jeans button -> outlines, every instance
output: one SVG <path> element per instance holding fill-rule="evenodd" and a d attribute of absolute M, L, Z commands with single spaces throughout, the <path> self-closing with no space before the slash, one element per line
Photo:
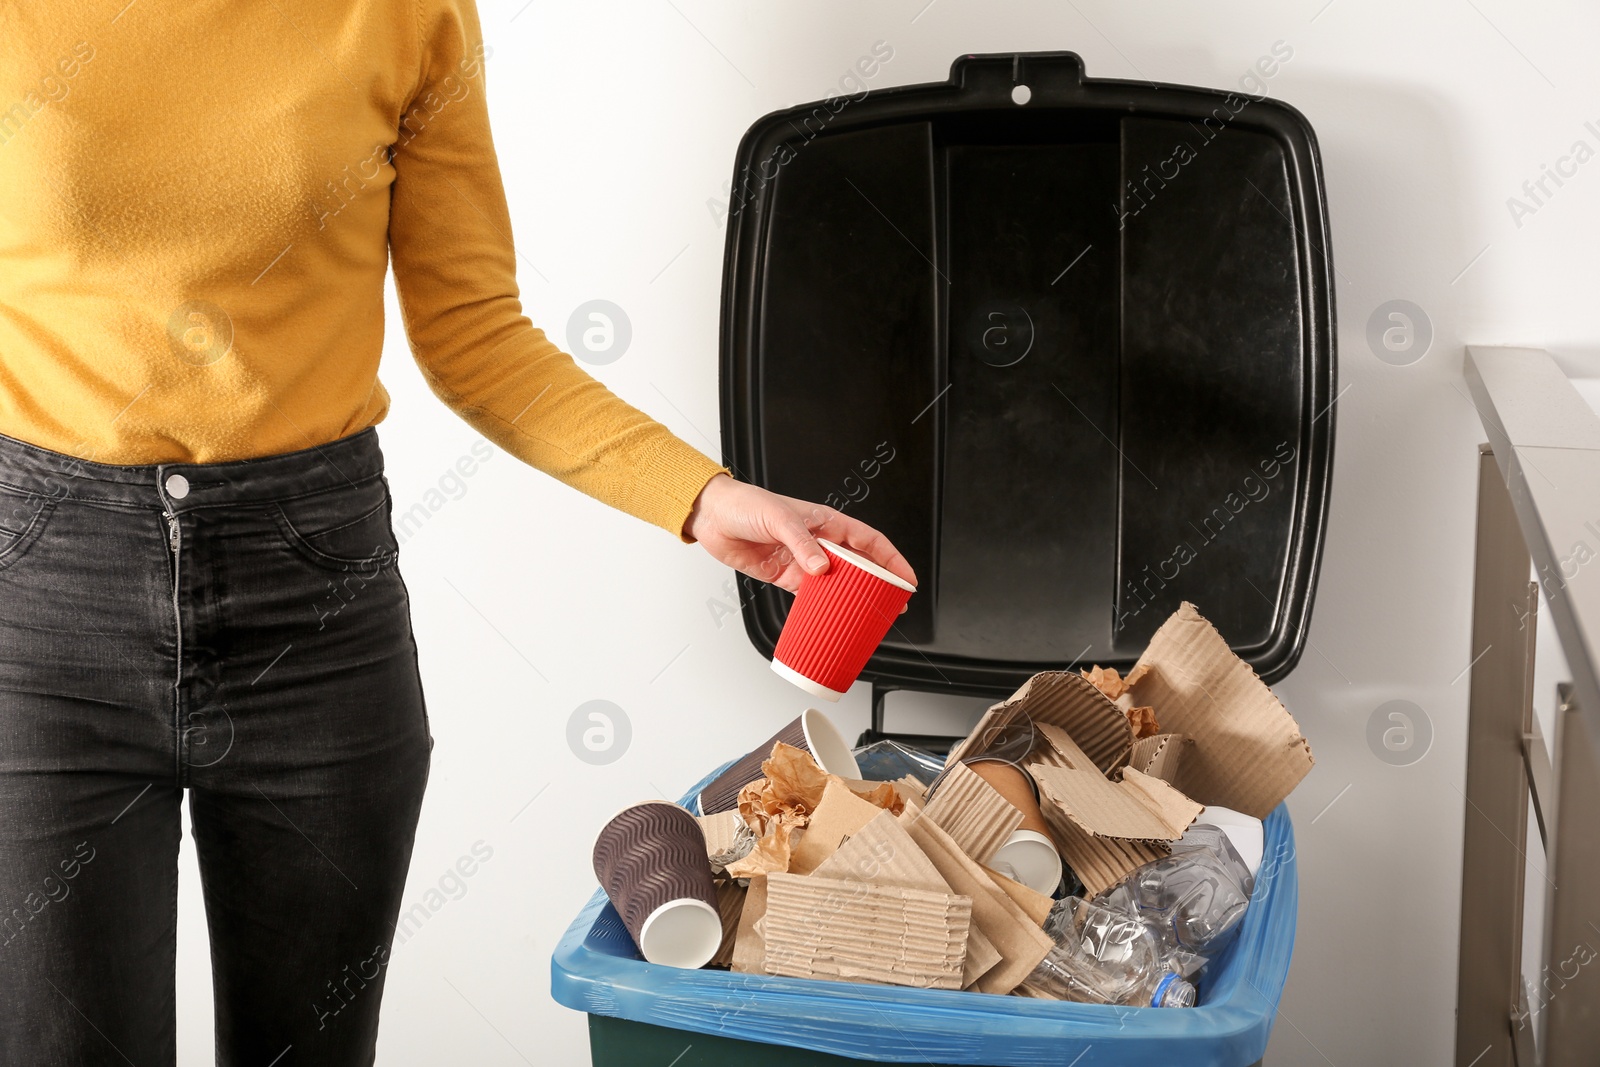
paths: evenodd
<path fill-rule="evenodd" d="M 165 488 L 168 495 L 174 499 L 183 499 L 188 495 L 190 486 L 186 477 L 180 474 L 173 474 L 166 479 Z"/>

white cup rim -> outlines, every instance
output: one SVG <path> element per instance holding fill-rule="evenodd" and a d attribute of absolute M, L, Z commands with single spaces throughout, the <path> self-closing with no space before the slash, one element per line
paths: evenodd
<path fill-rule="evenodd" d="M 830 552 L 860 569 L 903 590 L 914 593 L 916 587 L 880 565 L 851 550 L 823 538 L 815 539 Z"/>
<path fill-rule="evenodd" d="M 774 656 L 770 663 L 771 669 L 786 680 L 799 687 L 811 695 L 836 703 L 844 694 L 824 686 L 784 663 Z"/>
<path fill-rule="evenodd" d="M 715 955 L 721 945 L 723 933 L 721 916 L 715 908 L 696 898 L 678 898 L 664 903 L 653 910 L 641 927 L 638 941 L 641 953 L 650 962 L 662 965 L 696 969 L 705 966 Z M 658 958 L 652 960 L 646 949 L 646 943 L 657 949 L 656 940 L 650 937 L 652 930 L 661 925 L 658 921 L 676 913 L 682 916 L 685 910 L 708 912 L 713 922 L 704 928 L 705 939 L 693 945 L 681 944 L 673 946 L 683 954 L 663 959 L 661 953 L 657 953 Z M 683 931 L 678 930 L 673 934 L 680 937 Z M 714 927 L 715 937 L 710 936 Z"/>
<path fill-rule="evenodd" d="M 800 719 L 803 734 L 813 759 L 824 772 L 851 779 L 860 779 L 861 770 L 850 745 L 829 717 L 818 709 L 808 708 L 801 713 Z"/>

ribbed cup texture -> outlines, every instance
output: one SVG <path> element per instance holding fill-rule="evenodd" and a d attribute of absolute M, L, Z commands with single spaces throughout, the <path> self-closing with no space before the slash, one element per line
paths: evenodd
<path fill-rule="evenodd" d="M 883 580 L 828 551 L 832 566 L 824 575 L 803 575 L 795 601 L 785 622 L 774 653 L 774 659 L 824 687 L 842 693 L 853 684 L 911 596 L 909 591 Z"/>
<path fill-rule="evenodd" d="M 704 833 L 693 815 L 680 806 L 652 801 L 626 809 L 610 821 L 598 835 L 592 856 L 595 874 L 637 946 L 645 920 L 660 906 L 673 900 L 698 899 L 717 909 L 717 899 L 707 855 Z"/>
<path fill-rule="evenodd" d="M 708 815 L 738 808 L 738 794 L 744 786 L 763 777 L 761 765 L 771 754 L 775 744 L 779 742 L 808 751 L 801 718 L 797 717 L 761 745 L 741 758 L 702 790 L 699 800 L 701 814 Z"/>

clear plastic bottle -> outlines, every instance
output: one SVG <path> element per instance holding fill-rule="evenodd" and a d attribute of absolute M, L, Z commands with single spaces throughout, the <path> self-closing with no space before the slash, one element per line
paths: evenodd
<path fill-rule="evenodd" d="M 1080 898 L 1070 897 L 1057 902 L 1045 926 L 1057 944 L 1024 983 L 1022 992 L 1039 997 L 1092 1003 L 1163 1007 L 1190 1007 L 1195 1003 L 1195 987 L 1166 965 L 1159 946 L 1146 926 L 1135 917 Z"/>
<path fill-rule="evenodd" d="M 1183 975 L 1191 974 L 1233 941 L 1250 899 L 1255 879 L 1224 831 L 1212 825 L 1195 825 L 1176 843 L 1171 854 L 1141 866 L 1119 885 L 1095 897 L 1095 902 L 1142 920 L 1158 942 L 1163 956 Z"/>

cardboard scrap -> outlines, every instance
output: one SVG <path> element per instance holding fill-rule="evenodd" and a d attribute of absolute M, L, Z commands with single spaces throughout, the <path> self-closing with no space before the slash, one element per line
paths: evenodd
<path fill-rule="evenodd" d="M 880 811 L 877 816 L 854 834 L 813 872 L 818 877 L 947 892 L 951 890 L 937 869 L 892 814 Z"/>
<path fill-rule="evenodd" d="M 1080 673 L 1070 671 L 1036 673 L 1006 700 L 989 708 L 969 736 L 952 749 L 947 766 L 980 748 L 982 738 L 1017 715 L 1025 715 L 1032 721 L 1036 735 L 1041 725 L 1051 725 L 1066 731 L 1102 771 L 1109 773 L 1124 761 L 1134 740 L 1132 725 L 1123 711 Z M 1040 749 L 1036 739 L 1035 754 Z"/>
<path fill-rule="evenodd" d="M 787 871 L 802 874 L 809 873 L 835 852 L 843 840 L 885 812 L 883 808 L 860 797 L 838 778 L 827 783 L 821 800 L 792 853 Z M 893 789 L 889 788 L 889 798 L 896 798 Z"/>
<path fill-rule="evenodd" d="M 1137 700 L 1158 708 L 1164 728 L 1193 739 L 1194 745 L 1186 750 L 1174 784 L 1200 802 L 1228 807 L 1264 819 L 1308 773 L 1314 762 L 1308 741 L 1287 709 L 1191 603 L 1185 602 L 1155 633 L 1137 664 L 1147 669 L 1132 689 Z"/>
<path fill-rule="evenodd" d="M 960 989 L 972 912 L 971 898 L 947 893 L 783 873 L 767 876 L 767 910 L 760 924 L 765 942 L 765 974 L 873 982 L 914 987 Z"/>
<path fill-rule="evenodd" d="M 1059 818 L 1054 825 L 1053 834 L 1062 856 L 1091 897 L 1120 883 L 1136 868 L 1167 855 L 1170 850 L 1166 844 L 1101 837 L 1085 832 L 1069 819 Z"/>
<path fill-rule="evenodd" d="M 750 879 L 738 925 L 731 962 L 731 969 L 736 972 L 747 973 L 764 973 L 765 946 L 759 922 L 766 914 L 768 893 L 766 875 L 757 875 Z"/>
<path fill-rule="evenodd" d="M 920 780 L 908 774 L 892 783 L 904 798 L 912 800 L 920 804 L 925 801 L 927 788 Z"/>
<path fill-rule="evenodd" d="M 989 861 L 1009 837 L 1024 821 L 1023 812 L 1006 799 L 998 790 L 966 764 L 958 763 L 950 767 L 933 799 L 924 807 L 924 814 L 942 827 L 968 856 L 980 863 Z"/>
<path fill-rule="evenodd" d="M 1007 994 L 1027 977 L 1054 945 L 1053 941 L 985 872 L 982 867 L 965 854 L 941 828 L 924 814 L 907 821 L 904 828 L 955 892 L 972 898 L 972 922 L 1001 954 L 1001 961 L 978 978 L 974 986 L 980 992 Z"/>
<path fill-rule="evenodd" d="M 1053 906 L 1054 902 L 1050 896 L 1032 889 L 985 866 L 983 870 L 1030 918 L 1042 927 Z"/>
<path fill-rule="evenodd" d="M 709 864 L 714 875 L 723 875 L 728 866 L 746 857 L 758 844 L 755 836 L 736 811 L 730 810 L 696 818 L 706 838 Z"/>
<path fill-rule="evenodd" d="M 1175 733 L 1163 733 L 1141 739 L 1135 742 L 1128 761 L 1128 766 L 1154 777 L 1172 783 L 1181 764 L 1183 753 L 1193 745 L 1193 741 Z"/>
<path fill-rule="evenodd" d="M 723 940 L 717 952 L 707 966 L 725 968 L 731 966 L 738 928 L 748 890 L 736 882 L 720 881 L 716 884 L 717 902 L 723 929 Z"/>
<path fill-rule="evenodd" d="M 1122 781 L 1113 781 L 1098 770 L 1065 732 L 1046 725 L 1045 735 L 1062 759 L 1062 765 L 1032 764 L 1029 768 L 1039 786 L 1042 799 L 1046 795 L 1062 813 L 1082 829 L 1096 836 L 1152 841 L 1176 841 L 1204 808 L 1165 782 L 1129 767 L 1122 770 Z"/>
<path fill-rule="evenodd" d="M 1040 730 L 1056 757 L 1053 763 L 1036 762 L 1028 767 L 1039 787 L 1043 810 L 1065 859 L 1092 894 L 1114 885 L 1136 866 L 1167 853 L 1169 847 L 1198 816 L 1203 807 L 1164 781 L 1125 767 L 1120 781 L 1113 781 L 1101 772 L 1064 731 L 1047 725 Z"/>
<path fill-rule="evenodd" d="M 733 849 L 738 835 L 738 829 L 743 823 L 737 811 L 730 810 L 707 816 L 698 816 L 697 819 L 706 838 L 708 857 Z"/>
<path fill-rule="evenodd" d="M 815 876 L 939 892 L 952 892 L 951 887 L 905 829 L 902 819 L 882 811 L 813 872 Z M 968 988 L 1001 961 L 1000 953 L 975 925 L 970 931 L 961 988 Z"/>

